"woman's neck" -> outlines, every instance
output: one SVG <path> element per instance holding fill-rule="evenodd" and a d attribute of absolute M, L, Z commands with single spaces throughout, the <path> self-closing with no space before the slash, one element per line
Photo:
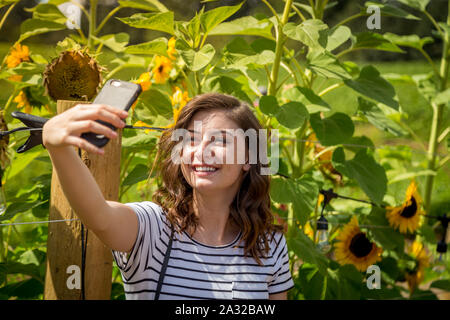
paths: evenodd
<path fill-rule="evenodd" d="M 233 221 L 233 219 L 229 219 L 230 211 L 230 206 L 234 198 L 230 195 L 226 193 L 217 194 L 213 196 L 203 194 L 194 190 L 193 203 L 191 203 L 192 209 L 197 217 L 199 222 L 194 233 L 192 233 L 193 229 L 188 231 L 194 239 L 207 245 L 218 246 L 227 244 L 234 240 L 239 232 L 239 228 Z"/>

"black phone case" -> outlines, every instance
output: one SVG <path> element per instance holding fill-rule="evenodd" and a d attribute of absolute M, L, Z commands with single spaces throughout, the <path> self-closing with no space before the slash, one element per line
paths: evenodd
<path fill-rule="evenodd" d="M 130 82 L 114 79 L 109 79 L 94 100 L 92 104 L 104 104 L 112 106 L 119 109 L 128 111 L 131 107 L 138 97 L 142 90 L 140 85 Z M 91 132 L 85 132 L 80 136 L 89 142 L 100 148 L 105 146 L 108 143 L 109 139 L 103 135 Z M 100 120 L 95 121 L 110 128 L 115 131 L 117 128 L 113 125 L 111 123 Z M 120 83 L 120 86 L 114 86 L 112 82 Z"/>

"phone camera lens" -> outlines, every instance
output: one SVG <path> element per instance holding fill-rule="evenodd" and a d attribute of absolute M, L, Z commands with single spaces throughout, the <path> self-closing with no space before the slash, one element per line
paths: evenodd
<path fill-rule="evenodd" d="M 118 87 L 122 84 L 118 81 L 115 80 L 111 82 L 111 85 L 117 87 Z"/>

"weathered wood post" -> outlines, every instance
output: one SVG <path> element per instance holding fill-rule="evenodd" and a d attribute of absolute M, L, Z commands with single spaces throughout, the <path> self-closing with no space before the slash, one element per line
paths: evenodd
<path fill-rule="evenodd" d="M 77 271 L 82 269 L 81 230 L 81 220 L 69 221 L 49 224 L 48 230 L 46 276 L 45 281 L 44 298 L 49 300 L 62 299 L 77 300 L 82 299 L 81 289 L 73 288 L 73 276 L 82 276 Z M 87 236 L 85 267 L 85 299 L 110 299 L 112 274 L 112 253 L 95 235 L 92 231 L 88 231 Z M 110 140 L 104 148 L 105 152 L 102 156 L 81 150 L 81 157 L 84 163 L 90 170 L 101 190 L 106 200 L 117 201 L 119 192 L 121 144 L 122 129 L 118 129 L 118 138 Z M 56 172 L 53 170 L 51 186 L 50 209 L 49 220 L 78 219 L 66 198 L 59 182 Z M 57 104 L 57 114 L 61 113 L 81 102 L 78 101 L 69 101 L 59 100 Z M 86 228 L 84 228 L 84 236 L 86 237 Z M 77 152 L 79 148 L 75 147 Z"/>

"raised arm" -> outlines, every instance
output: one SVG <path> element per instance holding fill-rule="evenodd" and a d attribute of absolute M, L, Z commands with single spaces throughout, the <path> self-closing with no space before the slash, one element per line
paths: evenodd
<path fill-rule="evenodd" d="M 84 224 L 95 233 L 104 244 L 114 250 L 129 252 L 132 248 L 138 232 L 138 223 L 136 215 L 131 208 L 118 202 L 106 201 L 97 183 L 87 167 L 78 156 L 74 146 L 78 147 L 91 152 L 102 154 L 102 149 L 96 147 L 80 137 L 83 132 L 93 132 L 104 135 L 111 139 L 117 138 L 117 134 L 109 128 L 94 121 L 98 119 L 106 121 L 119 128 L 123 128 L 125 124 L 120 118 L 126 118 L 127 113 L 110 106 L 102 105 L 78 105 L 48 120 L 43 127 L 43 144 L 49 152 L 53 167 L 57 174 L 64 193 L 74 211 Z"/>

